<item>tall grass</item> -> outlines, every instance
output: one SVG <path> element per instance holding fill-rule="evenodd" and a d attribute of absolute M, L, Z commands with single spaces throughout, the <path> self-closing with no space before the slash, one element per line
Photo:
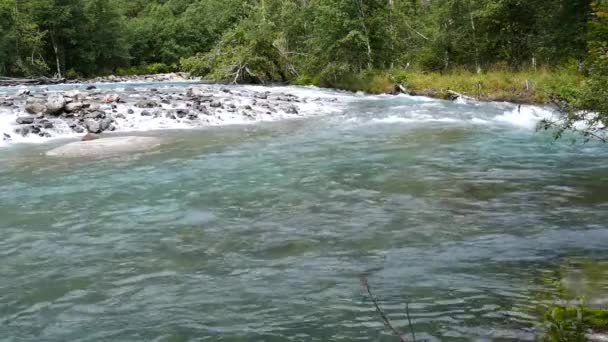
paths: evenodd
<path fill-rule="evenodd" d="M 323 82 L 316 78 L 302 78 L 295 83 L 300 84 L 311 84 L 319 86 L 371 93 L 389 93 L 395 91 L 395 86 L 399 84 L 404 86 L 409 93 L 444 98 L 449 98 L 449 90 L 487 101 L 506 101 L 522 103 L 548 103 L 552 95 L 557 95 L 568 98 L 583 84 L 585 77 L 577 71 L 575 67 L 529 69 L 514 71 L 507 68 L 495 67 L 479 73 L 464 69 L 456 69 L 445 72 L 427 72 L 419 70 L 393 70 L 389 71 L 377 70 L 365 71 L 361 73 L 338 77 L 330 82 Z"/>
<path fill-rule="evenodd" d="M 481 73 L 477 73 L 466 70 L 454 70 L 446 73 L 430 72 L 407 72 L 406 77 L 406 87 L 412 92 L 418 94 L 439 96 L 449 90 L 461 93 L 484 100 L 538 103 L 547 103 L 552 95 L 558 95 L 569 98 L 584 81 L 584 77 L 573 68 L 563 68 L 551 70 L 545 68 L 536 70 L 511 71 L 502 69 L 491 69 Z"/>

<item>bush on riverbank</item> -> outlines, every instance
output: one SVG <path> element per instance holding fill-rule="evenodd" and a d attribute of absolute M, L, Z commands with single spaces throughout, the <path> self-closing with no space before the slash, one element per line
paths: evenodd
<path fill-rule="evenodd" d="M 548 342 L 581 342 L 588 341 L 587 335 L 589 331 L 598 332 L 604 332 L 608 331 L 608 309 L 591 309 L 581 305 L 577 307 L 556 306 L 549 310 L 545 316 L 547 330 L 542 340 Z"/>

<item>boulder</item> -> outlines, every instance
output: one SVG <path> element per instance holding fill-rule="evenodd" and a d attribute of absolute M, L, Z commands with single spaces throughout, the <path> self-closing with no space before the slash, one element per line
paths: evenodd
<path fill-rule="evenodd" d="M 97 87 L 92 85 L 88 86 L 84 89 L 88 90 L 92 90 L 97 89 Z"/>
<path fill-rule="evenodd" d="M 40 102 L 37 100 L 32 98 L 28 98 L 25 105 L 25 111 L 30 114 L 37 114 L 42 113 L 46 111 L 46 107 Z"/>
<path fill-rule="evenodd" d="M 81 102 L 72 102 L 67 104 L 66 103 L 65 110 L 66 112 L 71 113 L 76 112 L 84 108 L 84 104 Z"/>
<path fill-rule="evenodd" d="M 85 127 L 89 133 L 93 133 L 97 134 L 102 132 L 100 123 L 97 121 L 91 119 L 87 119 L 84 123 Z"/>
<path fill-rule="evenodd" d="M 222 107 L 222 105 L 219 101 L 216 101 L 212 102 L 209 106 L 213 108 L 218 108 Z"/>
<path fill-rule="evenodd" d="M 31 94 L 31 91 L 27 89 L 22 89 L 17 92 L 17 96 L 27 96 Z"/>
<path fill-rule="evenodd" d="M 106 95 L 103 99 L 103 102 L 106 103 L 115 103 L 120 101 L 120 96 L 116 94 L 108 94 L 110 95 Z"/>
<path fill-rule="evenodd" d="M 49 114 L 53 115 L 57 115 L 62 113 L 66 104 L 66 102 L 63 96 L 58 94 L 52 94 L 54 95 L 50 95 L 47 99 L 46 107 L 46 113 Z"/>
<path fill-rule="evenodd" d="M 142 116 L 152 116 L 152 113 L 146 110 L 143 111 L 139 114 Z"/>
<path fill-rule="evenodd" d="M 199 97 L 203 96 L 203 92 L 202 91 L 198 89 L 188 88 L 187 93 L 186 91 L 186 96 L 189 97 L 193 98 L 194 97 Z"/>
<path fill-rule="evenodd" d="M 100 128 L 101 131 L 105 131 L 109 129 L 111 125 L 113 120 L 110 118 L 107 118 L 103 119 L 99 122 Z"/>
<path fill-rule="evenodd" d="M 23 117 L 18 117 L 16 120 L 17 124 L 23 125 L 26 124 L 30 124 L 34 123 L 35 119 L 35 117 L 33 116 L 25 116 Z"/>

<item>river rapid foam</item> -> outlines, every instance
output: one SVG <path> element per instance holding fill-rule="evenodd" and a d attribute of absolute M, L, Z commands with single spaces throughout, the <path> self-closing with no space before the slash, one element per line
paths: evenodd
<path fill-rule="evenodd" d="M 53 139 L 77 139 L 89 131 L 96 133 L 97 126 L 86 122 L 91 119 L 108 127 L 101 131 L 126 132 L 142 132 L 167 129 L 188 129 L 226 125 L 239 125 L 316 116 L 331 116 L 332 120 L 342 120 L 344 124 L 380 124 L 403 125 L 438 123 L 449 125 L 509 125 L 522 129 L 534 129 L 541 120 L 555 115 L 550 108 L 506 103 L 488 103 L 468 101 L 449 101 L 403 95 L 366 95 L 309 87 L 222 86 L 197 84 L 190 82 L 157 82 L 153 83 L 95 83 L 95 89 L 86 90 L 90 85 L 82 84 L 24 88 L 0 88 L 0 147 L 16 143 L 43 143 Z M 56 115 L 27 111 L 27 104 L 38 103 L 44 107 L 48 97 L 62 95 L 67 103 L 79 103 L 84 107 L 70 113 L 64 111 Z M 352 115 L 348 109 L 354 103 L 370 110 L 363 115 Z M 26 121 L 31 117 L 35 122 Z"/>

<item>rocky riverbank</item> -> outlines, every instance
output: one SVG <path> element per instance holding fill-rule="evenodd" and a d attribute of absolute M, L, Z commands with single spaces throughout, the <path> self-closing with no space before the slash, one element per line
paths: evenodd
<path fill-rule="evenodd" d="M 186 73 L 180 72 L 176 72 L 174 73 L 168 73 L 148 75 L 114 75 L 104 76 L 88 79 L 76 80 L 69 83 L 83 83 L 87 84 L 96 83 L 106 83 L 129 82 L 168 82 L 191 81 L 195 81 L 199 78 L 193 78 Z"/>
<path fill-rule="evenodd" d="M 151 87 L 149 82 L 145 87 L 136 85 L 110 89 L 99 89 L 92 85 L 80 85 L 78 89 L 51 92 L 47 90 L 32 91 L 23 89 L 14 94 L 0 95 L 0 118 L 9 118 L 9 129 L 4 125 L 0 139 L 9 142 L 17 138 L 33 136 L 47 138 L 58 136 L 73 136 L 91 134 L 99 134 L 112 131 L 142 131 L 152 129 L 197 127 L 235 123 L 242 123 L 293 118 L 305 115 L 302 108 L 308 108 L 310 113 L 314 113 L 315 106 L 321 106 L 324 101 L 336 101 L 330 98 L 306 98 L 283 92 L 260 91 L 244 87 L 229 87 L 199 84 L 188 87 L 173 87 L 163 83 Z"/>

